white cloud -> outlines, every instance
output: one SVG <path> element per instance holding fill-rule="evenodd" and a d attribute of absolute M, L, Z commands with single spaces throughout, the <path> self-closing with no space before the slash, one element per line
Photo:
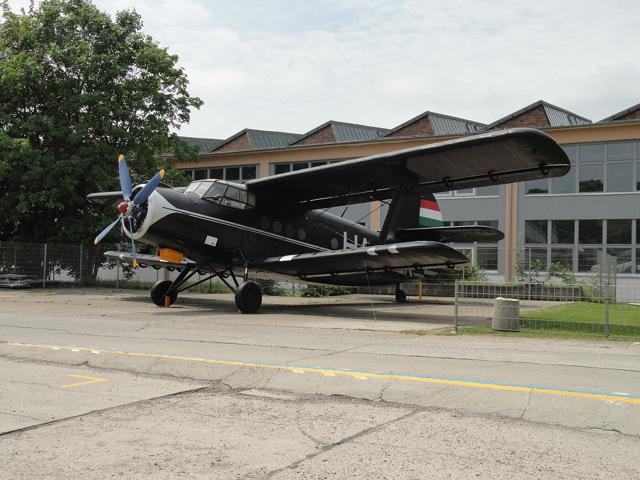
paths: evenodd
<path fill-rule="evenodd" d="M 191 92 L 206 101 L 200 111 L 194 112 L 191 123 L 181 129 L 183 134 L 223 138 L 245 127 L 304 132 L 329 119 L 392 127 L 428 109 L 488 122 L 541 98 L 597 120 L 640 101 L 636 86 L 640 83 L 640 66 L 636 52 L 640 36 L 636 23 L 640 10 L 640 3 L 631 0 L 612 2 L 567 0 L 563 1 L 541 0 L 534 2 L 498 0 L 400 1 L 355 0 L 348 2 L 307 1 L 243 2 L 99 0 L 96 5 L 109 12 L 134 7 L 143 17 L 145 28 L 158 42 L 177 54 L 191 81 Z M 10 0 L 11 6 L 21 6 L 27 2 Z"/>

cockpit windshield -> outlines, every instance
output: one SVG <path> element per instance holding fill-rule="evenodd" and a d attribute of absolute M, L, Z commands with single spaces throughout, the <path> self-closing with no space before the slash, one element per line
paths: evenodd
<path fill-rule="evenodd" d="M 255 207 L 255 197 L 253 193 L 248 192 L 245 185 L 226 182 L 222 180 L 204 180 L 192 182 L 185 190 L 185 193 L 192 193 L 200 197 L 205 200 L 227 207 L 239 209 L 245 209 Z"/>

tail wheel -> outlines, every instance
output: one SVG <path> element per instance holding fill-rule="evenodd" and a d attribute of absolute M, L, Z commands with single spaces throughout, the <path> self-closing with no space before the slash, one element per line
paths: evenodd
<path fill-rule="evenodd" d="M 395 292 L 395 299 L 397 303 L 405 303 L 407 300 L 407 296 L 406 292 L 402 289 L 398 288 Z"/>
<path fill-rule="evenodd" d="M 176 302 L 177 296 L 177 292 L 172 292 L 171 294 L 167 294 L 168 291 L 173 282 L 168 280 L 163 281 L 159 281 L 155 283 L 150 292 L 151 298 L 155 305 L 163 307 L 163 305 L 167 307 L 171 305 Z"/>
<path fill-rule="evenodd" d="M 261 305 L 262 301 L 262 293 L 259 285 L 251 280 L 243 283 L 236 289 L 235 296 L 235 302 L 238 309 L 244 314 L 251 314 L 257 312 Z"/>

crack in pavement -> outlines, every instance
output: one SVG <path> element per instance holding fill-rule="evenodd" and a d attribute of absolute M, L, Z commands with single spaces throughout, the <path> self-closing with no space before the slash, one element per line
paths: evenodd
<path fill-rule="evenodd" d="M 264 478 L 269 479 L 273 478 L 277 474 L 287 470 L 294 470 L 303 463 L 330 451 L 336 447 L 346 444 L 366 435 L 384 428 L 389 425 L 399 422 L 425 410 L 426 408 L 418 407 L 400 416 L 371 427 L 366 428 L 356 433 L 343 438 L 335 442 L 321 446 L 318 451 L 306 455 L 302 458 L 291 463 L 283 467 L 269 471 Z"/>
<path fill-rule="evenodd" d="M 84 413 L 56 419 L 38 424 L 11 430 L 0 432 L 0 437 L 3 437 L 41 428 L 52 425 L 105 412 L 111 411 L 115 409 L 136 405 L 140 405 L 158 400 L 194 393 L 211 389 L 211 386 L 204 386 L 163 395 L 135 401 L 127 403 L 89 411 Z"/>

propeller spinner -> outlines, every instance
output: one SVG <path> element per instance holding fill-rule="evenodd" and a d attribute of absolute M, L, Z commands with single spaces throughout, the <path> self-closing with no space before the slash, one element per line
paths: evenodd
<path fill-rule="evenodd" d="M 132 185 L 127 164 L 124 156 L 120 155 L 118 159 L 119 180 L 123 196 L 123 201 L 116 207 L 120 215 L 98 235 L 94 240 L 94 244 L 98 244 L 112 229 L 120 221 L 124 227 L 124 221 L 128 220 L 129 232 L 133 233 L 132 222 L 132 218 L 136 211 L 137 207 L 145 202 L 157 187 L 164 176 L 164 169 L 157 172 L 131 200 L 132 192 Z M 132 260 L 132 267 L 137 268 L 135 240 L 131 234 Z"/>

